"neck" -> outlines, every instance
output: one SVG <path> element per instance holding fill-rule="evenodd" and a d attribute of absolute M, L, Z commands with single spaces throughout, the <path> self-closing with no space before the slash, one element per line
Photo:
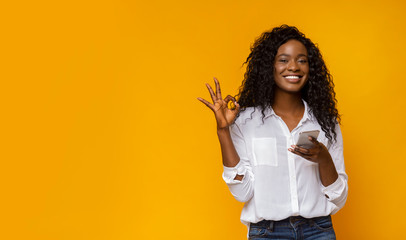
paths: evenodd
<path fill-rule="evenodd" d="M 304 108 L 304 104 L 303 104 L 300 92 L 294 93 L 285 92 L 280 90 L 276 89 L 272 106 L 273 110 L 279 115 L 279 114 L 283 115 L 287 114 L 291 115 L 291 114 L 295 115 L 300 114 L 302 113 Z"/>

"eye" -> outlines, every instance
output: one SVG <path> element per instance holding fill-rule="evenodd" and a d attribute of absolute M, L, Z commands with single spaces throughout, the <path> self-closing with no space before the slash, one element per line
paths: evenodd
<path fill-rule="evenodd" d="M 301 59 L 300 58 L 299 63 L 307 63 L 307 60 L 305 59 Z"/>
<path fill-rule="evenodd" d="M 289 61 L 285 59 L 279 59 L 279 62 L 286 63 Z"/>

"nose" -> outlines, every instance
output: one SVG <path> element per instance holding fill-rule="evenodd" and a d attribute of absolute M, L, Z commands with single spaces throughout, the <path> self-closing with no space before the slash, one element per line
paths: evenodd
<path fill-rule="evenodd" d="M 296 61 L 292 60 L 293 61 L 289 61 L 288 68 L 288 70 L 295 72 L 295 71 L 299 70 L 299 67 Z"/>

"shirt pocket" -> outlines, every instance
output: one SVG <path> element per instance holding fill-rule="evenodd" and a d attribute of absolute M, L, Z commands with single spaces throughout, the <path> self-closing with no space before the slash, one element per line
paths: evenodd
<path fill-rule="evenodd" d="M 270 138 L 272 137 L 268 138 L 253 138 L 252 141 L 254 165 L 278 166 L 277 155 L 277 149 L 276 138 Z"/>

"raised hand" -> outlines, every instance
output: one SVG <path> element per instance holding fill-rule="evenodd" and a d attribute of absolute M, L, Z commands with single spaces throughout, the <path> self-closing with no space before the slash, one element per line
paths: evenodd
<path fill-rule="evenodd" d="M 208 107 L 214 112 L 217 123 L 217 129 L 224 129 L 229 127 L 233 122 L 240 110 L 240 105 L 236 102 L 235 98 L 229 95 L 223 99 L 221 95 L 220 85 L 217 79 L 215 77 L 214 80 L 216 87 L 216 94 L 213 90 L 210 85 L 206 83 L 206 87 L 207 87 L 212 98 L 213 104 L 206 100 L 199 97 L 200 98 L 196 98 L 203 103 Z M 228 108 L 228 102 L 233 101 L 235 108 Z"/>

